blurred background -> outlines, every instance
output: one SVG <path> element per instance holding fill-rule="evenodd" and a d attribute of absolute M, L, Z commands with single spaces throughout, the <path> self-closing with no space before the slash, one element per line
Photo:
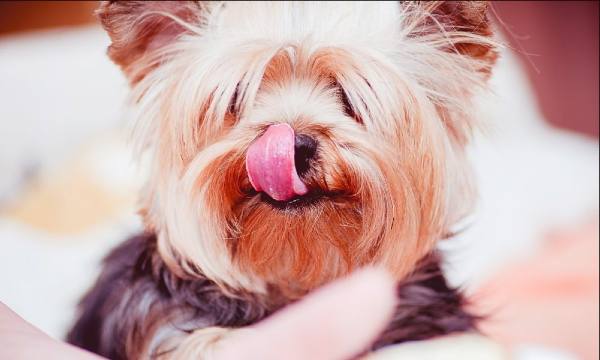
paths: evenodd
<path fill-rule="evenodd" d="M 517 358 L 598 359 L 598 237 L 599 13 L 598 2 L 553 2 L 505 1 L 492 4 L 496 24 L 508 45 L 491 80 L 494 95 L 480 99 L 482 116 L 490 125 L 490 133 L 477 136 L 470 151 L 480 189 L 480 204 L 467 231 L 456 239 L 439 245 L 449 255 L 446 270 L 451 280 L 472 294 L 476 308 L 489 315 L 482 328 L 488 335 L 507 346 Z M 109 41 L 92 16 L 97 2 L 61 1 L 2 1 L 0 11 L 0 300 L 53 336 L 61 338 L 74 313 L 76 301 L 97 274 L 99 261 L 108 248 L 141 228 L 136 214 L 135 195 L 144 171 L 134 167 L 126 140 L 125 98 L 127 93 L 126 81 L 104 54 Z"/>

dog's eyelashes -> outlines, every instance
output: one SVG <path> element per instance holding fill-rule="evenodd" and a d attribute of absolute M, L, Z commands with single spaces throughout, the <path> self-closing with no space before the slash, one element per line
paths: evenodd
<path fill-rule="evenodd" d="M 238 109 L 237 105 L 239 90 L 239 84 L 238 84 L 230 101 L 228 107 L 228 112 L 235 116 L 237 116 Z"/>
<path fill-rule="evenodd" d="M 346 116 L 350 117 L 356 120 L 357 122 L 362 123 L 362 122 L 354 110 L 352 106 L 349 98 L 346 92 L 341 86 L 340 84 L 336 82 L 335 85 L 342 107 L 343 110 Z"/>
<path fill-rule="evenodd" d="M 223 120 L 223 123 L 226 128 L 229 128 L 233 126 L 237 123 L 239 116 L 238 114 L 239 110 L 237 102 L 238 100 L 238 88 L 237 86 L 230 100 L 227 109 L 227 111 Z"/>
<path fill-rule="evenodd" d="M 351 117 L 355 117 L 355 114 L 352 107 L 349 99 L 346 93 L 343 89 L 339 89 L 341 90 L 339 91 L 343 107 L 344 112 L 347 116 Z"/>

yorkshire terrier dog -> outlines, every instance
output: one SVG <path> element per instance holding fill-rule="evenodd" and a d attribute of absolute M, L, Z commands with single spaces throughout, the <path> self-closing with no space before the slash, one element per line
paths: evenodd
<path fill-rule="evenodd" d="M 79 318 L 67 337 L 71 343 L 112 359 L 165 358 L 201 353 L 229 332 L 256 323 L 319 286 L 368 265 L 385 267 L 397 281 L 398 307 L 387 329 L 373 345 L 373 350 L 389 344 L 476 329 L 477 316 L 470 314 L 459 291 L 449 286 L 442 274 L 436 243 L 449 236 L 454 225 L 470 212 L 475 196 L 464 148 L 478 124 L 471 98 L 484 90 L 498 52 L 484 2 L 195 2 L 110 1 L 101 3 L 97 15 L 112 41 L 107 53 L 129 80 L 136 117 L 133 135 L 139 154 L 150 162 L 149 176 L 139 199 L 146 232 L 125 242 L 107 256 L 99 279 L 80 304 Z"/>

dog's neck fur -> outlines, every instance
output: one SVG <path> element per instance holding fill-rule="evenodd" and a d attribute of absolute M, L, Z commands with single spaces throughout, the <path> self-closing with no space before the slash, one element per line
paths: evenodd
<path fill-rule="evenodd" d="M 267 296 L 248 293 L 226 294 L 213 282 L 205 278 L 184 280 L 171 273 L 156 252 L 156 239 L 154 234 L 144 234 L 130 239 L 114 250 L 105 258 L 102 274 L 93 288 L 84 298 L 79 306 L 82 315 L 68 335 L 68 342 L 112 359 L 139 358 L 143 354 L 153 357 L 172 350 L 164 344 L 197 328 L 213 326 L 236 328 L 254 324 L 288 303 L 280 294 L 272 293 Z M 426 339 L 451 333 L 474 330 L 477 317 L 465 310 L 465 301 L 461 293 L 448 285 L 440 269 L 440 259 L 436 253 L 431 253 L 419 263 L 414 272 L 398 284 L 397 292 L 399 305 L 389 326 L 373 345 L 373 349 L 400 342 Z"/>

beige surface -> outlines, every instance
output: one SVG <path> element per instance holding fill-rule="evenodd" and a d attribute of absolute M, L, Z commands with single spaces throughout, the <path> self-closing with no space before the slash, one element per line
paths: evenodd
<path fill-rule="evenodd" d="M 18 199 L 0 212 L 0 216 L 13 220 L 50 235 L 70 235 L 83 233 L 94 227 L 113 222 L 122 214 L 135 211 L 137 192 L 137 185 L 128 166 L 129 154 L 121 134 L 111 134 L 99 137 L 73 152 L 73 156 L 57 166 L 43 171 L 32 179 L 25 187 Z M 67 238 L 56 236 L 49 236 L 48 239 Z"/>
<path fill-rule="evenodd" d="M 425 341 L 412 342 L 388 347 L 381 350 L 366 357 L 364 360 L 383 360 L 406 359 L 433 360 L 460 360 L 467 359 L 490 360 L 500 360 L 510 358 L 505 349 L 499 344 L 481 336 L 469 334 L 461 335 L 451 336 Z"/>

